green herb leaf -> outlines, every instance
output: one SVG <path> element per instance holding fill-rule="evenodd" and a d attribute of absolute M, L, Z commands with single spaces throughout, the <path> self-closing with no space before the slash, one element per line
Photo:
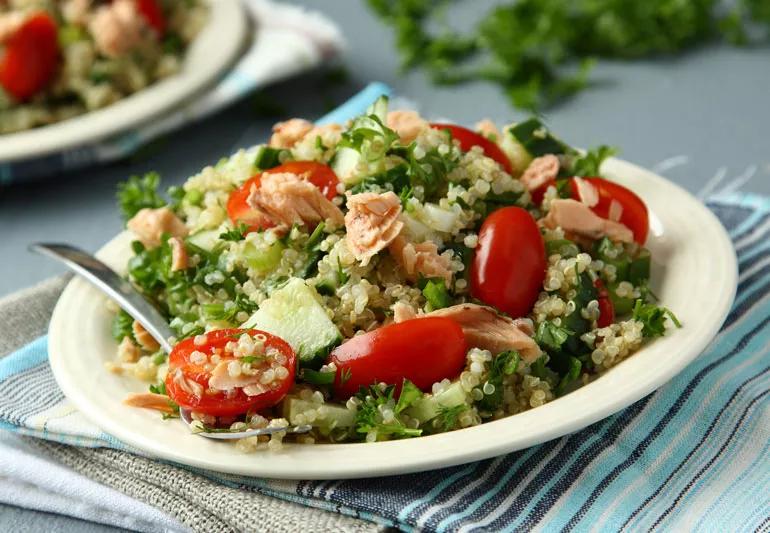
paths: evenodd
<path fill-rule="evenodd" d="M 572 162 L 571 169 L 571 175 L 576 176 L 591 177 L 600 176 L 600 168 L 604 160 L 617 154 L 619 149 L 602 145 L 594 149 L 590 150 L 583 155 L 579 156 Z"/>
<path fill-rule="evenodd" d="M 125 221 L 129 220 L 139 211 L 144 208 L 159 208 L 168 204 L 158 193 L 158 188 L 160 181 L 160 175 L 154 172 L 150 172 L 141 177 L 137 176 L 132 176 L 125 182 L 118 184 L 117 198 L 120 210 Z"/>
<path fill-rule="evenodd" d="M 249 232 L 249 226 L 246 224 L 241 222 L 234 228 L 228 231 L 224 232 L 219 235 L 219 238 L 226 241 L 239 241 L 244 239 L 246 234 Z"/>
<path fill-rule="evenodd" d="M 562 326 L 558 326 L 551 321 L 547 320 L 539 324 L 534 338 L 539 345 L 551 351 L 557 352 L 561 350 L 563 346 L 574 332 Z"/>
<path fill-rule="evenodd" d="M 325 227 L 325 223 L 322 221 L 317 224 L 313 231 L 310 235 L 305 245 L 305 249 L 309 251 L 314 249 L 324 238 L 325 234 L 324 231 Z"/>
<path fill-rule="evenodd" d="M 358 434 L 366 435 L 372 432 L 376 434 L 378 439 L 415 437 L 422 435 L 422 430 L 407 427 L 398 417 L 397 402 L 393 398 L 395 387 L 391 385 L 382 390 L 377 384 L 363 389 L 355 396 L 361 401 L 357 411 L 354 425 Z M 406 379 L 399 400 L 404 397 L 402 404 L 404 408 L 413 402 L 415 393 L 411 387 L 406 386 Z M 390 410 L 393 416 L 385 422 L 383 411 Z M 405 396 L 403 390 L 407 391 Z"/>
<path fill-rule="evenodd" d="M 133 331 L 132 327 L 134 319 L 123 310 L 121 308 L 112 320 L 111 330 L 112 336 L 116 342 L 121 342 L 123 338 L 128 337 L 133 340 Z"/>
<path fill-rule="evenodd" d="M 520 354 L 514 350 L 499 353 L 492 362 L 488 374 L 486 381 L 482 386 L 476 387 L 484 395 L 476 403 L 482 415 L 494 413 L 502 405 L 503 397 L 503 386 L 504 378 L 513 374 L 518 367 L 520 360 Z M 491 392 L 483 390 L 486 388 L 493 388 Z"/>
<path fill-rule="evenodd" d="M 435 430 L 437 432 L 445 432 L 457 429 L 460 415 L 468 409 L 468 405 L 456 405 L 449 407 L 441 406 L 439 407 L 437 416 L 432 419 L 431 425 Z"/>
<path fill-rule="evenodd" d="M 632 319 L 643 323 L 643 337 L 655 337 L 664 336 L 666 329 L 666 320 L 670 319 L 677 328 L 681 328 L 681 323 L 672 311 L 664 307 L 659 307 L 653 304 L 646 304 L 640 299 L 635 302 Z"/>
<path fill-rule="evenodd" d="M 163 395 L 167 395 L 167 391 L 165 381 L 161 381 L 156 384 L 150 384 L 149 387 L 149 391 L 152 393 Z"/>

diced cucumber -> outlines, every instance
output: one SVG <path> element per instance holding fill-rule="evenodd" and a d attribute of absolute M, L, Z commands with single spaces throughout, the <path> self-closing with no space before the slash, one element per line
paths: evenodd
<path fill-rule="evenodd" d="M 362 155 L 355 149 L 348 147 L 341 147 L 338 150 L 331 163 L 331 166 L 338 178 L 345 184 L 349 186 L 354 185 L 364 179 L 365 173 L 360 170 L 367 167 L 363 163 Z"/>
<path fill-rule="evenodd" d="M 222 232 L 218 230 L 203 230 L 187 237 L 187 241 L 191 244 L 208 252 L 212 251 L 219 241 L 219 236 Z"/>
<path fill-rule="evenodd" d="M 280 241 L 276 241 L 265 248 L 259 249 L 251 242 L 247 242 L 244 246 L 243 255 L 248 265 L 253 269 L 261 273 L 266 273 L 275 269 L 281 261 L 282 253 L 285 248 L 284 244 Z"/>
<path fill-rule="evenodd" d="M 569 154 L 576 151 L 552 135 L 544 124 L 538 118 L 531 118 L 523 122 L 517 124 L 510 128 L 509 132 L 519 144 L 521 144 L 531 157 L 537 157 L 548 154 Z"/>
<path fill-rule="evenodd" d="M 282 287 L 274 291 L 268 299 L 262 302 L 258 310 L 244 323 L 242 327 L 260 329 L 281 337 L 296 351 L 302 366 L 317 367 L 323 363 L 331 349 L 343 339 L 340 332 L 328 316 L 323 306 L 319 303 L 316 291 L 301 278 L 292 278 Z"/>
<path fill-rule="evenodd" d="M 420 210 L 415 211 L 416 217 L 427 226 L 435 230 L 447 233 L 453 232 L 458 219 L 458 214 L 453 211 L 444 209 L 433 203 L 425 203 Z"/>
<path fill-rule="evenodd" d="M 293 425 L 309 424 L 320 429 L 322 433 L 327 433 L 335 429 L 341 429 L 353 427 L 355 420 L 355 412 L 350 410 L 343 406 L 331 404 L 325 404 L 321 405 L 293 397 L 285 399 L 283 403 L 284 417 Z M 297 415 L 304 415 L 309 411 L 316 411 L 316 419 L 310 422 L 302 418 L 298 419 Z M 322 414 L 318 414 L 319 407 L 321 407 Z"/>
<path fill-rule="evenodd" d="M 408 416 L 418 419 L 422 424 L 432 419 L 437 416 L 442 408 L 450 408 L 468 403 L 468 395 L 459 382 L 455 382 L 444 390 L 436 394 L 427 395 L 422 398 L 415 401 L 409 408 L 404 411 Z"/>
<path fill-rule="evenodd" d="M 498 143 L 501 149 L 511 162 L 516 174 L 521 174 L 529 165 L 533 158 L 527 151 L 523 145 L 517 141 L 515 137 L 510 133 L 510 129 L 506 128 L 503 133 L 501 138 Z"/>

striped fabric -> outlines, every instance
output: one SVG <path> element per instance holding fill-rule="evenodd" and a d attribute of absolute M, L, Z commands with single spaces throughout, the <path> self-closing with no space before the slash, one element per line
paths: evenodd
<path fill-rule="evenodd" d="M 126 157 L 151 141 L 185 125 L 202 119 L 225 108 L 259 88 L 308 70 L 336 56 L 344 46 L 342 37 L 335 25 L 320 14 L 308 12 L 297 6 L 265 0 L 242 0 L 249 14 L 259 27 L 250 46 L 231 69 L 208 91 L 156 120 L 92 145 L 83 146 L 29 160 L 0 162 L 0 185 L 22 181 L 35 176 L 48 176 Z"/>
<path fill-rule="evenodd" d="M 770 531 L 770 320 L 770 200 L 748 194 L 711 199 L 708 205 L 729 229 L 738 253 L 740 268 L 738 296 L 723 329 L 701 356 L 664 387 L 626 409 L 579 432 L 544 444 L 486 461 L 419 474 L 373 479 L 336 481 L 265 481 L 201 471 L 196 472 L 232 487 L 251 486 L 273 496 L 410 530 L 463 531 L 546 530 L 587 531 L 656 529 L 710 531 Z M 39 437 L 82 446 L 126 447 L 99 430 L 74 411 L 58 390 L 46 360 L 44 338 L 0 361 L 0 420 L 4 428 Z"/>

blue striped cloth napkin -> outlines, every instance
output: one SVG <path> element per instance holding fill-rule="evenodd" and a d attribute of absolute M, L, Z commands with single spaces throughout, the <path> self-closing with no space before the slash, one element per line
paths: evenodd
<path fill-rule="evenodd" d="M 770 371 L 770 199 L 750 194 L 734 194 L 712 198 L 708 204 L 728 229 L 739 257 L 740 275 L 737 298 L 721 332 L 695 361 L 662 388 L 624 410 L 579 432 L 521 451 L 480 462 L 418 474 L 369 479 L 334 481 L 287 481 L 254 479 L 196 470 L 200 474 L 232 487 L 252 487 L 272 496 L 409 530 L 463 531 L 540 530 L 627 530 L 770 531 Z M 133 451 L 100 430 L 74 410 L 58 389 L 48 364 L 44 337 L 0 361 L 0 427 L 29 435 L 80 446 L 105 446 Z M 342 112 L 354 114 L 384 86 L 375 85 L 346 105 Z M 339 113 L 325 119 L 342 120 Z"/>
<path fill-rule="evenodd" d="M 153 121 L 94 144 L 74 148 L 34 159 L 0 162 L 0 185 L 12 183 L 39 176 L 50 176 L 58 173 L 116 160 L 128 156 L 149 142 L 187 124 L 200 120 L 225 108 L 259 88 L 308 70 L 337 56 L 344 47 L 344 41 L 337 27 L 323 15 L 305 10 L 299 6 L 266 0 L 242 0 L 244 6 L 257 27 L 250 45 L 233 66 L 210 89 Z"/>

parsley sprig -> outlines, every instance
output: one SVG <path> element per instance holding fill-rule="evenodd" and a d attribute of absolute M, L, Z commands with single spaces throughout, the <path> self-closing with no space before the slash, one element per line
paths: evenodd
<path fill-rule="evenodd" d="M 508 0 L 485 14 L 471 32 L 463 33 L 448 26 L 445 8 L 453 2 L 447 0 L 368 0 L 369 6 L 394 30 L 404 69 L 423 68 L 438 84 L 452 84 L 483 79 L 498 85 L 516 107 L 532 110 L 548 106 L 573 95 L 591 84 L 589 76 L 595 58 L 633 59 L 681 53 L 711 42 L 726 41 L 738 44 L 760 43 L 770 41 L 770 10 L 766 0 L 737 0 L 726 5 L 718 0 L 647 0 L 635 2 L 624 0 Z"/>

